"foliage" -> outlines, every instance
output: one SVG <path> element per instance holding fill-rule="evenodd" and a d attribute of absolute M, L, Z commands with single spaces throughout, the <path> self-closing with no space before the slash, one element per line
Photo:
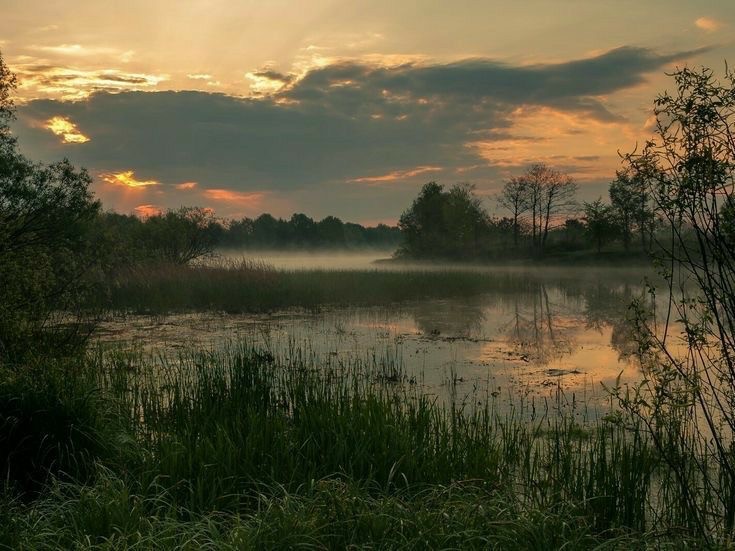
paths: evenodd
<path fill-rule="evenodd" d="M 199 207 L 182 207 L 176 210 L 170 210 L 165 213 L 149 217 L 144 221 L 140 235 L 140 242 L 144 250 L 148 252 L 154 259 L 158 259 L 175 264 L 186 264 L 192 261 L 212 254 L 215 244 L 213 229 L 216 224 L 212 210 Z"/>
<path fill-rule="evenodd" d="M 627 170 L 618 171 L 615 180 L 610 184 L 609 195 L 617 229 L 626 250 L 630 249 L 633 233 L 637 231 L 640 237 L 641 248 L 645 249 L 649 248 L 649 244 L 653 230 L 655 217 L 651 205 L 651 199 L 648 190 L 648 184 L 643 173 L 628 166 Z"/>
<path fill-rule="evenodd" d="M 617 227 L 613 207 L 604 204 L 599 199 L 591 203 L 585 203 L 584 207 L 586 227 L 587 234 L 592 242 L 596 244 L 598 254 L 601 250 L 603 245 L 610 241 L 614 238 Z"/>
<path fill-rule="evenodd" d="M 21 373 L 3 373 L 0 382 L 0 473 L 4 485 L 25 495 L 41 490 L 49 475 L 60 477 L 67 476 L 79 481 L 84 480 L 90 473 L 93 460 L 103 452 L 105 423 L 109 424 L 109 420 L 103 420 L 102 410 L 93 390 L 86 380 L 76 376 L 66 368 L 63 373 L 54 366 L 45 365 L 41 368 Z"/>
<path fill-rule="evenodd" d="M 454 186 L 448 191 L 434 181 L 424 186 L 410 208 L 403 213 L 399 222 L 404 241 L 399 253 L 402 256 L 416 258 L 461 258 L 470 259 L 479 257 L 483 254 L 484 238 L 489 228 L 489 218 L 480 201 L 474 194 L 472 186 L 460 184 Z"/>
<path fill-rule="evenodd" d="M 54 347 L 75 344 L 80 325 L 67 325 L 64 330 L 52 329 L 49 322 L 53 315 L 63 310 L 74 312 L 91 284 L 87 274 L 94 268 L 96 261 L 90 238 L 90 225 L 100 208 L 88 189 L 91 179 L 85 170 L 77 170 L 66 160 L 46 166 L 32 163 L 18 152 L 15 141 L 4 128 L 0 129 L 0 361 L 24 354 L 28 342 L 33 341 L 40 350 L 49 339 Z M 0 98 L 1 124 L 6 125 L 12 115 L 12 105 L 7 98 L 15 82 L 0 57 Z"/>
<path fill-rule="evenodd" d="M 690 488 L 681 505 L 687 511 L 703 537 L 721 529 L 730 535 L 735 528 L 735 458 L 733 444 L 735 429 L 735 250 L 732 246 L 730 210 L 735 192 L 735 144 L 731 138 L 735 120 L 735 75 L 728 71 L 722 84 L 709 69 L 681 69 L 674 74 L 676 89 L 673 94 L 666 93 L 656 98 L 657 134 L 641 151 L 626 156 L 631 170 L 644 177 L 656 214 L 666 223 L 667 233 L 657 246 L 663 274 L 669 282 L 663 316 L 649 317 L 648 312 L 638 309 L 640 355 L 648 371 L 642 387 L 627 393 L 617 389 L 623 406 L 647 424 L 653 439 L 683 485 Z M 700 459 L 695 465 L 683 464 L 682 456 L 695 450 Z M 710 495 L 712 499 L 703 503 L 701 495 Z"/>

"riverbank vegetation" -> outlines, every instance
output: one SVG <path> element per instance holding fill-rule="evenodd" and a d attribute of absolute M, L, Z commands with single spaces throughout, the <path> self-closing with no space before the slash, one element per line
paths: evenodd
<path fill-rule="evenodd" d="M 673 545 L 694 532 L 686 505 L 685 490 L 638 426 L 627 426 L 614 414 L 595 420 L 566 402 L 522 403 L 513 412 L 496 412 L 489 389 L 479 389 L 470 400 L 437 405 L 401 376 L 401 366 L 387 357 L 344 362 L 314 357 L 307 350 L 294 349 L 283 355 L 242 344 L 221 352 L 194 352 L 156 360 L 129 353 L 103 351 L 69 362 L 36 368 L 3 380 L 0 390 L 2 448 L 13 452 L 4 457 L 5 487 L 0 506 L 0 541 L 12 549 L 70 547 L 139 548 L 202 547 L 243 549 L 306 544 L 320 548 L 369 545 L 514 549 L 638 545 Z M 711 506 L 705 493 L 696 497 L 705 506 Z"/>

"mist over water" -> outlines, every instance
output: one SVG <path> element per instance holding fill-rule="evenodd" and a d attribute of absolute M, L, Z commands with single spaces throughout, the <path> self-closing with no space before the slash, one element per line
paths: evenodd
<path fill-rule="evenodd" d="M 188 313 L 156 318 L 142 316 L 104 323 L 99 338 L 144 343 L 150 350 L 223 347 L 240 340 L 266 345 L 277 354 L 286 354 L 296 346 L 330 361 L 370 358 L 387 366 L 401 366 L 395 382 L 420 386 L 423 392 L 441 397 L 486 394 L 500 395 L 511 401 L 523 396 L 550 396 L 560 388 L 573 399 L 602 404 L 608 398 L 601 384 L 612 385 L 620 374 L 622 382 L 638 381 L 641 372 L 633 353 L 636 346 L 628 320 L 628 308 L 633 299 L 644 296 L 644 270 L 605 268 L 476 267 L 447 264 L 413 265 L 375 262 L 388 257 L 387 252 L 237 252 L 223 254 L 226 259 L 263 262 L 281 270 L 476 270 L 503 281 L 496 290 L 474 296 L 406 301 L 389 306 L 353 307 L 324 307 L 316 311 L 292 309 L 263 314 Z"/>
<path fill-rule="evenodd" d="M 216 252 L 216 257 L 229 261 L 239 261 L 244 259 L 257 262 L 262 262 L 277 269 L 290 270 L 311 270 L 315 269 L 336 270 L 394 269 L 398 266 L 379 262 L 391 258 L 394 251 L 390 249 L 376 250 L 358 250 L 330 251 L 318 250 L 308 251 L 258 250 L 241 250 L 223 249 Z"/>

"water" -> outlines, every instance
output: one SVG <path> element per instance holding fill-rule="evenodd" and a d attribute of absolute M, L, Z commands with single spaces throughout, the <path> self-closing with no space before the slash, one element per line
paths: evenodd
<path fill-rule="evenodd" d="M 602 403 L 608 398 L 603 386 L 638 380 L 642 374 L 633 354 L 636 346 L 628 319 L 628 306 L 634 298 L 644 296 L 643 273 L 629 270 L 564 268 L 546 270 L 541 278 L 537 270 L 506 269 L 502 272 L 530 282 L 523 291 L 507 290 L 466 298 L 413 301 L 387 307 L 324 308 L 317 312 L 290 310 L 264 315 L 228 315 L 221 313 L 195 313 L 154 318 L 139 316 L 111 319 L 101 325 L 99 339 L 134 342 L 152 350 L 172 351 L 193 347 L 213 349 L 242 339 L 267 345 L 277 354 L 287 354 L 296 346 L 329 360 L 368 359 L 387 366 L 400 365 L 402 369 L 395 381 L 418 386 L 426 393 L 444 398 L 449 394 L 462 397 L 490 394 L 498 396 L 548 396 L 560 389 L 571 399 Z M 365 269 L 375 257 L 364 254 L 331 256 L 281 253 L 256 257 L 284 269 Z M 490 277 L 499 269 L 484 268 Z"/>

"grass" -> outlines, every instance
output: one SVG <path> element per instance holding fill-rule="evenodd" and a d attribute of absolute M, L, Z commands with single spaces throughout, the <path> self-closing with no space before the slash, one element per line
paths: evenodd
<path fill-rule="evenodd" d="M 37 474 L 47 476 L 44 490 L 29 497 L 16 488 L 6 488 L 0 500 L 0 542 L 8 548 L 216 548 L 249 549 L 293 547 L 322 548 L 364 547 L 419 548 L 580 549 L 680 545 L 684 537 L 702 543 L 680 504 L 682 492 L 637 426 L 624 426 L 615 415 L 580 426 L 573 416 L 540 411 L 529 419 L 528 411 L 497 412 L 491 399 L 478 395 L 471 405 L 438 406 L 412 387 L 389 383 L 380 375 L 387 367 L 377 360 L 323 360 L 296 349 L 280 355 L 242 345 L 219 352 L 198 352 L 154 361 L 134 353 L 100 352 L 61 372 L 65 387 L 49 385 L 49 393 L 64 397 L 13 409 L 14 418 L 34 418 L 41 410 L 50 414 L 97 389 L 87 403 L 96 414 L 59 418 L 58 424 L 107 443 L 104 448 L 86 447 L 76 455 L 82 477 L 36 464 Z M 37 387 L 37 382 L 10 377 L 2 384 L 20 386 Z"/>
<path fill-rule="evenodd" d="M 314 309 L 324 305 L 380 305 L 432 298 L 470 297 L 490 292 L 501 293 L 536 292 L 542 283 L 553 283 L 572 293 L 579 293 L 584 282 L 579 272 L 551 268 L 526 270 L 519 268 L 492 269 L 476 267 L 459 270 L 434 266 L 414 267 L 405 271 L 373 270 L 276 270 L 264 264 L 243 261 L 208 265 L 165 265 L 143 266 L 120 273 L 109 281 L 106 295 L 95 297 L 92 305 L 99 309 L 145 313 L 214 310 L 234 313 L 249 312 L 264 312 L 293 307 Z M 616 273 L 616 281 L 640 285 L 641 273 Z M 587 273 L 591 278 L 600 277 L 601 273 L 591 269 Z"/>

